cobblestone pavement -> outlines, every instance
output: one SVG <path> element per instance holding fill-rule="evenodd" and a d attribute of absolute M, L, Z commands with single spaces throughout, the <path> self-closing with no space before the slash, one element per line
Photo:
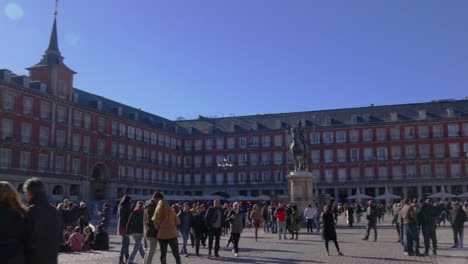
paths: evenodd
<path fill-rule="evenodd" d="M 360 240 L 365 232 L 365 223 L 361 223 L 352 228 L 348 228 L 343 217 L 339 219 L 337 232 L 340 249 L 345 256 L 338 256 L 334 245 L 330 242 L 330 250 L 331 256 L 327 256 L 323 240 L 318 233 L 309 234 L 305 233 L 303 228 L 298 240 L 278 240 L 277 234 L 263 233 L 263 230 L 259 230 L 260 239 L 256 243 L 252 229 L 245 229 L 241 236 L 239 257 L 234 257 L 230 249 L 225 248 L 228 237 L 221 237 L 221 243 L 220 258 L 209 257 L 207 248 L 200 248 L 201 257 L 195 256 L 194 249 L 188 247 L 189 257 L 182 256 L 182 263 L 261 263 L 268 264 L 281 263 L 288 264 L 311 263 L 356 263 L 360 264 L 373 263 L 422 263 L 464 264 L 468 263 L 468 245 L 463 249 L 451 249 L 453 242 L 453 235 L 450 226 L 438 228 L 437 232 L 439 249 L 437 256 L 415 257 L 404 255 L 400 244 L 396 243 L 397 237 L 395 229 L 390 223 L 389 216 L 385 221 L 378 224 L 378 242 Z M 88 264 L 95 263 L 99 264 L 118 263 L 120 236 L 111 235 L 111 249 L 107 251 L 92 251 L 76 253 L 60 253 L 59 258 L 59 263 L 64 264 Z M 167 257 L 168 263 L 175 263 L 169 248 Z M 159 249 L 154 258 L 153 263 L 159 263 Z M 143 262 L 139 255 L 135 260 L 137 264 Z M 468 241 L 467 231 L 465 232 L 464 241 Z M 133 249 L 132 243 L 129 250 Z M 115 233 L 112 229 L 111 233 Z"/>

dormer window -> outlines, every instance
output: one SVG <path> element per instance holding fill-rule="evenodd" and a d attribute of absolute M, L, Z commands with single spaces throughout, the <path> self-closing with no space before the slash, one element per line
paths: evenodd
<path fill-rule="evenodd" d="M 419 113 L 419 120 L 426 120 L 427 118 L 427 114 L 426 110 L 421 110 L 417 113 Z"/>
<path fill-rule="evenodd" d="M 351 123 L 353 124 L 357 124 L 358 122 L 358 116 L 354 114 L 351 116 Z"/>
<path fill-rule="evenodd" d="M 393 121 L 398 121 L 398 113 L 396 112 L 391 112 L 390 115 L 390 120 Z"/>
<path fill-rule="evenodd" d="M 118 108 L 117 106 L 117 114 L 118 116 L 122 116 L 123 112 L 123 108 L 119 106 Z"/>
<path fill-rule="evenodd" d="M 258 122 L 256 121 L 255 120 L 252 124 L 252 130 L 258 130 Z"/>
<path fill-rule="evenodd" d="M 332 122 L 332 120 L 331 116 L 326 116 L 324 121 L 324 125 L 326 126 L 330 126 Z"/>
<path fill-rule="evenodd" d="M 77 104 L 79 100 L 79 96 L 78 93 L 73 93 L 73 102 Z"/>
<path fill-rule="evenodd" d="M 231 123 L 230 128 L 231 132 L 235 132 L 236 130 L 236 124 L 235 123 Z"/>
<path fill-rule="evenodd" d="M 276 127 L 277 129 L 281 129 L 282 127 L 283 122 L 280 120 L 276 120 Z"/>
<path fill-rule="evenodd" d="M 370 123 L 370 114 L 364 114 L 363 117 L 364 122 L 368 123 L 369 121 Z"/>
<path fill-rule="evenodd" d="M 102 109 L 103 104 L 101 100 L 97 100 L 96 104 L 97 110 L 101 111 Z"/>
<path fill-rule="evenodd" d="M 445 111 L 447 111 L 447 117 L 450 118 L 455 117 L 455 112 L 454 108 L 449 108 Z"/>

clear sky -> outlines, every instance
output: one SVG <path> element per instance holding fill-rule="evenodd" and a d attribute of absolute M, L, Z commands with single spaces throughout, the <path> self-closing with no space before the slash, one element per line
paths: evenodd
<path fill-rule="evenodd" d="M 389 0 L 385 1 L 367 0 L 100 0 L 60 0 L 58 22 L 59 46 L 66 64 L 78 73 L 75 77 L 75 87 L 173 120 L 179 117 L 193 119 L 200 115 L 217 117 L 318 110 L 390 104 L 412 103 L 451 98 L 460 99 L 468 96 L 468 0 Z M 0 68 L 7 68 L 19 74 L 27 74 L 25 68 L 33 65 L 39 61 L 47 47 L 53 20 L 54 0 L 0 0 Z"/>

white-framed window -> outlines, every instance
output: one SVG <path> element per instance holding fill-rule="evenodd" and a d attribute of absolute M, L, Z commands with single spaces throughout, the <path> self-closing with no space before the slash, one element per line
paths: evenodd
<path fill-rule="evenodd" d="M 9 149 L 4 148 L 0 148 L 0 168 L 5 169 L 10 168 L 11 166 L 11 150 Z"/>
<path fill-rule="evenodd" d="M 81 127 L 82 121 L 82 112 L 76 110 L 74 111 L 73 120 L 73 125 L 76 127 Z"/>
<path fill-rule="evenodd" d="M 369 142 L 373 140 L 373 133 L 372 129 L 364 129 L 363 132 L 363 139 L 365 142 Z"/>
<path fill-rule="evenodd" d="M 431 165 L 421 165 L 420 170 L 421 168 L 421 174 L 422 178 L 431 178 L 432 176 L 432 172 Z"/>
<path fill-rule="evenodd" d="M 346 159 L 346 149 L 338 149 L 337 152 L 337 157 L 339 162 L 344 162 L 348 161 Z"/>
<path fill-rule="evenodd" d="M 242 153 L 238 154 L 238 165 L 241 166 L 246 166 L 247 164 L 247 154 L 245 153 Z"/>
<path fill-rule="evenodd" d="M 212 150 L 213 148 L 213 139 L 209 138 L 207 139 L 205 139 L 205 149 L 208 150 Z"/>
<path fill-rule="evenodd" d="M 209 167 L 213 166 L 213 156 L 211 155 L 206 155 L 204 159 L 205 161 L 205 166 L 209 168 Z"/>
<path fill-rule="evenodd" d="M 420 158 L 425 159 L 431 158 L 430 157 L 430 145 L 428 144 L 420 144 L 419 147 L 419 152 Z"/>
<path fill-rule="evenodd" d="M 262 143 L 263 147 L 270 147 L 271 141 L 271 139 L 269 135 L 264 135 L 262 138 Z"/>
<path fill-rule="evenodd" d="M 327 131 L 323 133 L 323 142 L 326 143 L 333 143 L 333 132 L 329 131 Z"/>
<path fill-rule="evenodd" d="M 140 183 L 142 179 L 142 168 L 140 167 L 136 167 L 135 170 L 135 175 L 136 181 L 137 179 Z"/>
<path fill-rule="evenodd" d="M 201 139 L 196 139 L 194 143 L 195 147 L 194 145 L 195 151 L 201 151 L 202 149 L 203 144 L 203 140 Z"/>
<path fill-rule="evenodd" d="M 320 163 L 320 150 L 311 150 L 311 159 L 313 164 L 317 164 Z"/>
<path fill-rule="evenodd" d="M 48 154 L 39 154 L 38 159 L 38 171 L 40 172 L 44 172 L 48 170 Z"/>
<path fill-rule="evenodd" d="M 224 138 L 216 138 L 216 149 L 219 150 L 223 150 L 224 148 Z"/>
<path fill-rule="evenodd" d="M 359 142 L 359 130 L 351 130 L 350 133 L 350 141 L 353 143 Z"/>
<path fill-rule="evenodd" d="M 436 178 L 446 178 L 446 165 L 444 164 L 437 164 L 435 167 Z"/>
<path fill-rule="evenodd" d="M 448 136 L 451 137 L 456 137 L 460 136 L 459 129 L 459 125 L 457 124 L 449 124 L 447 125 L 448 129 Z"/>
<path fill-rule="evenodd" d="M 332 183 L 334 180 L 333 169 L 325 169 L 325 182 L 328 183 Z"/>
<path fill-rule="evenodd" d="M 256 147 L 257 147 L 259 143 L 259 139 L 258 136 L 252 136 L 250 137 L 249 146 Z"/>
<path fill-rule="evenodd" d="M 283 144 L 283 136 L 281 135 L 275 135 L 274 138 L 274 145 L 277 146 L 282 146 Z"/>
<path fill-rule="evenodd" d="M 135 150 L 135 155 L 136 161 L 140 161 L 142 157 L 142 148 L 140 147 L 136 147 Z M 169 159 L 166 159 L 166 163 L 168 160 Z"/>
<path fill-rule="evenodd" d="M 320 132 L 312 132 L 314 133 L 310 133 L 310 135 L 311 141 L 310 139 L 311 144 L 320 144 L 321 140 L 320 142 Z"/>
<path fill-rule="evenodd" d="M 271 178 L 271 174 L 270 171 L 263 171 L 262 174 L 262 178 L 261 180 L 265 183 L 270 183 L 272 182 Z"/>
<path fill-rule="evenodd" d="M 98 155 L 104 155 L 105 153 L 105 139 L 98 139 Z"/>
<path fill-rule="evenodd" d="M 259 171 L 251 171 L 250 174 L 250 182 L 256 184 L 254 183 L 258 183 L 260 182 L 260 178 L 258 172 Z"/>
<path fill-rule="evenodd" d="M 14 109 L 14 103 L 15 99 L 14 95 L 8 92 L 4 92 L 3 95 L 3 110 L 8 111 L 13 111 Z"/>
<path fill-rule="evenodd" d="M 377 150 L 377 159 L 380 160 L 386 160 L 388 159 L 387 155 L 388 157 L 388 151 L 387 147 L 378 147 Z"/>
<path fill-rule="evenodd" d="M 392 179 L 402 179 L 402 167 L 400 166 L 393 166 L 392 169 Z"/>
<path fill-rule="evenodd" d="M 127 145 L 120 143 L 118 144 L 119 152 L 119 158 L 123 159 L 125 156 L 125 151 L 126 147 L 125 146 Z"/>
<path fill-rule="evenodd" d="M 151 132 L 151 144 L 156 145 L 158 142 L 158 134 L 153 132 Z"/>
<path fill-rule="evenodd" d="M 284 176 L 283 171 L 279 170 L 276 170 L 275 172 L 274 170 L 275 180 L 277 183 L 283 182 L 285 181 L 285 177 Z"/>
<path fill-rule="evenodd" d="M 126 125 L 122 123 L 119 123 L 119 136 L 121 137 L 125 137 L 126 135 Z"/>
<path fill-rule="evenodd" d="M 72 147 L 73 151 L 80 151 L 81 147 L 81 135 L 77 133 L 75 133 L 74 135 L 73 133 L 72 140 L 72 145 L 73 143 Z"/>
<path fill-rule="evenodd" d="M 378 167 L 378 178 L 381 180 L 387 180 L 388 178 L 388 167 L 384 166 L 380 166 L 382 167 Z"/>
<path fill-rule="evenodd" d="M 32 130 L 32 124 L 30 123 L 23 122 L 21 125 L 21 142 L 24 143 L 29 143 L 31 142 Z"/>
<path fill-rule="evenodd" d="M 433 125 L 432 129 L 433 131 L 433 137 L 435 138 L 439 138 L 444 136 L 443 126 L 441 125 Z"/>
<path fill-rule="evenodd" d="M 350 169 L 351 179 L 353 181 L 358 181 L 360 180 L 361 172 L 360 174 L 361 169 L 358 167 L 353 167 Z"/>
<path fill-rule="evenodd" d="M 350 157 L 352 162 L 356 162 L 360 160 L 359 149 L 360 148 L 354 148 L 350 149 Z"/>
<path fill-rule="evenodd" d="M 127 166 L 127 178 L 130 180 L 134 180 L 135 178 L 135 171 L 134 167 L 130 166 Z"/>
<path fill-rule="evenodd" d="M 227 140 L 227 149 L 234 149 L 235 147 L 235 138 L 233 137 L 228 137 Z"/>
<path fill-rule="evenodd" d="M 450 164 L 450 170 L 452 179 L 453 178 L 460 178 L 461 176 L 461 168 L 460 164 Z"/>
<path fill-rule="evenodd" d="M 422 126 L 418 126 L 418 137 L 421 138 L 428 138 L 429 136 L 429 129 L 427 125 L 420 125 Z"/>
<path fill-rule="evenodd" d="M 202 156 L 198 155 L 197 154 L 194 158 L 194 167 L 197 168 L 201 168 L 202 164 Z"/>
<path fill-rule="evenodd" d="M 127 129 L 127 138 L 130 139 L 134 139 L 135 137 L 135 129 L 134 127 L 128 126 Z"/>
<path fill-rule="evenodd" d="M 91 129 L 91 115 L 86 113 L 85 112 L 83 120 L 84 122 L 84 128 L 87 129 Z"/>
<path fill-rule="evenodd" d="M 416 166 L 414 165 L 407 165 L 406 168 L 406 172 L 407 178 L 415 178 L 417 173 L 416 172 Z"/>
<path fill-rule="evenodd" d="M 58 173 L 63 173 L 64 169 L 64 157 L 62 156 L 56 156 L 55 163 L 55 172 Z"/>
<path fill-rule="evenodd" d="M 400 127 L 398 126 L 394 126 L 396 127 L 391 127 L 390 130 L 390 138 L 393 140 L 399 140 L 400 138 Z"/>
<path fill-rule="evenodd" d="M 31 153 L 26 151 L 21 151 L 20 154 L 20 168 L 23 169 L 30 169 L 30 161 Z"/>
<path fill-rule="evenodd" d="M 137 127 L 136 129 L 135 127 L 135 140 L 140 141 L 142 140 L 142 129 Z M 145 137 L 145 142 L 148 142 L 149 140 L 150 135 L 148 131 L 146 138 Z"/>
<path fill-rule="evenodd" d="M 26 97 L 23 97 L 23 107 L 22 111 L 24 115 L 32 115 L 33 109 L 33 98 L 24 96 Z"/>
<path fill-rule="evenodd" d="M 413 139 L 415 136 L 415 130 L 413 126 L 406 126 L 405 128 L 404 126 L 405 139 Z"/>
<path fill-rule="evenodd" d="M 56 147 L 60 149 L 63 149 L 65 146 L 65 130 L 58 129 L 56 132 Z"/>
<path fill-rule="evenodd" d="M 387 139 L 386 128 L 377 128 L 376 130 L 377 136 L 377 140 L 380 141 L 385 141 Z"/>
<path fill-rule="evenodd" d="M 458 157 L 462 156 L 460 151 L 460 147 L 459 143 L 450 143 L 449 146 L 449 154 L 451 158 L 460 158 Z"/>
<path fill-rule="evenodd" d="M 44 146 L 48 145 L 49 143 L 49 128 L 44 126 L 40 126 L 39 137 L 39 145 Z"/>
<path fill-rule="evenodd" d="M 366 167 L 365 170 L 365 178 L 369 180 L 369 179 L 373 179 L 374 177 L 374 167 Z"/>
<path fill-rule="evenodd" d="M 210 173 L 205 173 L 204 177 L 205 183 L 205 184 L 210 185 L 212 184 L 212 174 Z"/>
<path fill-rule="evenodd" d="M 134 150 L 132 145 L 127 145 L 127 159 L 129 160 L 133 160 L 134 154 Z"/>
<path fill-rule="evenodd" d="M 255 152 L 254 153 L 250 153 L 250 165 L 253 166 L 257 166 L 259 161 L 259 154 Z"/>
<path fill-rule="evenodd" d="M 13 120 L 11 119 L 2 119 L 2 123 L 1 138 L 4 139 L 12 139 L 13 137 Z"/>
<path fill-rule="evenodd" d="M 118 152 L 118 143 L 114 141 L 112 141 L 111 144 L 111 153 L 112 157 L 116 157 Z"/>
<path fill-rule="evenodd" d="M 83 136 L 83 150 L 85 153 L 89 153 L 90 151 L 90 136 Z"/>
<path fill-rule="evenodd" d="M 150 143 L 151 141 L 151 132 L 147 130 L 143 130 L 143 141 L 146 143 Z M 140 128 L 137 128 L 136 133 L 136 138 L 137 140 L 141 140 L 141 133 L 142 133 Z"/>
<path fill-rule="evenodd" d="M 401 146 L 397 145 L 393 145 L 395 146 L 391 146 L 391 154 L 392 160 L 400 160 L 401 158 Z"/>
<path fill-rule="evenodd" d="M 338 181 L 342 183 L 347 182 L 348 178 L 347 180 L 347 172 L 345 168 L 339 168 L 338 171 Z"/>
<path fill-rule="evenodd" d="M 105 132 L 106 124 L 106 119 L 102 117 L 99 117 L 98 120 L 98 131 L 101 132 Z"/>
<path fill-rule="evenodd" d="M 445 156 L 445 145 L 442 143 L 438 144 L 434 144 L 434 154 L 436 158 L 444 158 Z"/>
<path fill-rule="evenodd" d="M 468 136 L 468 123 L 463 123 L 463 129 L 462 127 L 463 131 L 463 136 Z"/>
<path fill-rule="evenodd" d="M 274 164 L 277 165 L 282 165 L 283 163 L 283 153 L 281 152 L 275 152 L 274 155 Z"/>
<path fill-rule="evenodd" d="M 193 184 L 196 185 L 200 185 L 201 183 L 201 174 L 197 173 L 193 175 Z"/>
<path fill-rule="evenodd" d="M 375 160 L 374 155 L 374 153 L 373 148 L 364 148 L 364 159 L 367 161 Z"/>
<path fill-rule="evenodd" d="M 336 142 L 339 143 L 346 143 L 346 131 L 337 131 L 336 134 Z"/>
<path fill-rule="evenodd" d="M 111 134 L 114 135 L 118 135 L 118 122 L 116 121 L 111 121 Z"/>
<path fill-rule="evenodd" d="M 189 186 L 192 184 L 191 181 L 192 178 L 190 173 L 186 173 L 185 175 L 184 173 L 184 185 Z"/>
<path fill-rule="evenodd" d="M 333 151 L 334 150 L 326 149 L 324 155 L 325 155 L 324 159 L 325 157 L 325 161 L 326 163 L 330 163 L 334 162 Z"/>
<path fill-rule="evenodd" d="M 267 166 L 270 165 L 271 160 L 271 156 L 270 152 L 264 152 L 261 154 L 262 164 L 263 165 Z"/>
<path fill-rule="evenodd" d="M 57 122 L 61 123 L 65 123 L 67 119 L 66 116 L 66 108 L 63 106 L 57 106 Z"/>
<path fill-rule="evenodd" d="M 406 145 L 405 148 L 405 155 L 406 159 L 415 159 L 416 157 L 416 150 L 415 145 Z"/>

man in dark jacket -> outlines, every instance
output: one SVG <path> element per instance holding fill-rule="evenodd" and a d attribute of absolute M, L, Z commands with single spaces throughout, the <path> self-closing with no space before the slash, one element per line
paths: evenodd
<path fill-rule="evenodd" d="M 420 205 L 418 213 L 418 218 L 421 229 L 423 234 L 425 249 L 424 255 L 427 256 L 429 255 L 430 240 L 432 240 L 433 250 L 433 254 L 436 255 L 437 244 L 436 229 L 436 219 L 437 215 L 436 208 L 432 205 L 430 199 L 426 200 L 422 197 L 420 200 Z"/>
<path fill-rule="evenodd" d="M 374 231 L 374 242 L 377 241 L 377 227 L 376 227 L 378 215 L 378 210 L 374 204 L 374 203 L 371 199 L 368 203 L 367 214 L 368 225 L 367 228 L 366 235 L 363 239 L 362 237 L 363 240 L 368 240 L 370 234 L 370 230 L 373 229 Z"/>
<path fill-rule="evenodd" d="M 451 221 L 454 237 L 454 244 L 451 248 L 463 248 L 464 224 L 467 218 L 466 213 L 457 201 L 455 204 L 454 202 L 453 208 L 451 212 Z"/>
<path fill-rule="evenodd" d="M 219 257 L 220 239 L 222 227 L 222 222 L 226 219 L 223 219 L 223 212 L 222 212 L 220 200 L 215 200 L 214 205 L 207 210 L 205 221 L 208 228 L 209 238 L 209 255 L 211 256 L 213 245 L 213 239 L 215 239 L 215 244 L 214 249 L 216 258 Z"/>
<path fill-rule="evenodd" d="M 56 208 L 48 203 L 44 185 L 40 179 L 36 178 L 30 178 L 24 184 L 24 191 L 26 194 L 30 204 L 29 209 L 25 217 L 25 221 L 26 239 L 25 243 L 26 263 L 37 264 L 56 264 L 59 249 L 62 239 L 62 226 L 61 215 Z"/>
<path fill-rule="evenodd" d="M 144 234 L 146 239 L 149 244 L 149 248 L 144 258 L 144 264 L 151 264 L 154 256 L 156 252 L 157 244 L 158 240 L 157 239 L 158 232 L 153 223 L 152 218 L 154 214 L 157 205 L 160 200 L 164 199 L 164 195 L 160 192 L 155 192 L 151 200 L 145 205 L 143 222 L 144 220 Z"/>
<path fill-rule="evenodd" d="M 84 230 L 89 224 L 91 217 L 89 209 L 85 203 L 84 202 L 80 202 L 79 213 L 79 223 L 81 230 Z"/>

